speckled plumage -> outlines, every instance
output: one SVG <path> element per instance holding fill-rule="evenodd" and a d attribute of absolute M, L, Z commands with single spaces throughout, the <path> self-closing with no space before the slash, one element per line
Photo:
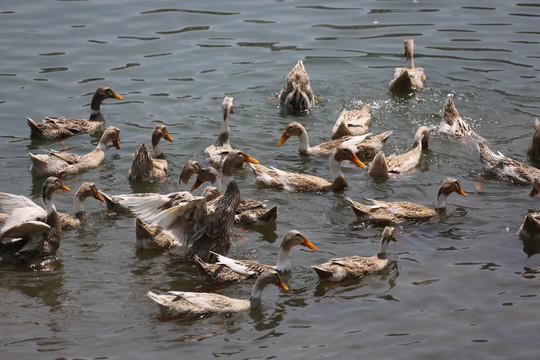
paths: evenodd
<path fill-rule="evenodd" d="M 316 100 L 315 94 L 310 84 L 310 80 L 301 59 L 297 63 L 289 73 L 286 78 L 286 82 L 280 92 L 276 96 L 281 102 L 283 104 L 293 109 L 300 110 L 308 110 L 314 107 Z"/>
<path fill-rule="evenodd" d="M 369 104 L 365 104 L 360 110 L 356 109 L 352 110 L 343 110 L 340 114 L 333 127 L 331 133 L 331 139 L 337 139 L 346 136 L 355 136 L 362 135 L 368 132 L 371 121 L 371 113 L 370 115 L 371 108 Z"/>
<path fill-rule="evenodd" d="M 161 124 L 155 126 L 152 135 L 152 145 L 154 156 L 151 155 L 150 152 L 145 143 L 141 144 L 134 154 L 131 168 L 128 173 L 128 180 L 133 181 L 158 181 L 165 177 L 168 169 L 168 164 L 164 154 L 159 145 L 162 138 L 168 141 L 172 142 L 173 140 L 165 126 Z"/>
<path fill-rule="evenodd" d="M 393 78 L 389 84 L 390 92 L 403 93 L 422 90 L 426 79 L 423 68 L 414 67 L 414 43 L 413 39 L 406 39 L 404 42 L 405 52 L 404 54 L 408 62 L 408 66 L 395 68 Z"/>

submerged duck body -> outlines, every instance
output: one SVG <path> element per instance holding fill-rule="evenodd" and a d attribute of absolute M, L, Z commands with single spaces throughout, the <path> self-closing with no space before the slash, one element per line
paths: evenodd
<path fill-rule="evenodd" d="M 315 106 L 316 99 L 315 94 L 310 84 L 310 79 L 301 59 L 297 63 L 289 73 L 286 78 L 286 82 L 280 92 L 276 96 L 280 101 L 283 104 L 290 108 L 297 110 L 309 110 Z"/>
<path fill-rule="evenodd" d="M 100 106 L 103 100 L 110 98 L 121 99 L 123 98 L 108 87 L 100 87 L 95 91 L 91 104 L 91 113 L 89 119 L 80 119 L 61 117 L 45 117 L 40 124 L 30 118 L 26 118 L 28 126 L 30 127 L 30 134 L 32 138 L 48 140 L 64 139 L 78 134 L 95 132 L 103 127 L 105 120 L 100 110 Z"/>

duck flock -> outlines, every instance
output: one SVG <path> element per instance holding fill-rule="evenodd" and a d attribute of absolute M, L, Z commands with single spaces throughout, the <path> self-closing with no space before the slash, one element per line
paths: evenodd
<path fill-rule="evenodd" d="M 169 317 L 194 319 L 213 314 L 228 314 L 260 306 L 263 289 L 270 283 L 288 291 L 279 274 L 292 270 L 289 253 L 293 246 L 301 245 L 316 251 L 315 246 L 299 230 L 291 230 L 284 235 L 279 248 L 276 266 L 249 260 L 236 260 L 228 257 L 233 238 L 233 226 L 266 224 L 278 221 L 278 206 L 268 207 L 264 201 L 242 197 L 234 176 L 235 167 L 249 166 L 260 185 L 279 190 L 316 193 L 346 190 L 348 184 L 341 170 L 341 162 L 348 161 L 363 169 L 368 168 L 360 159 L 371 160 L 367 173 L 382 182 L 416 168 L 424 149 L 428 149 L 430 130 L 426 125 L 418 127 L 409 151 L 402 154 L 385 155 L 383 148 L 392 131 L 374 135 L 369 130 L 371 119 L 369 104 L 358 110 L 344 110 L 335 123 L 329 141 L 310 147 L 308 134 L 303 125 L 297 122 L 288 123 L 278 141 L 278 147 L 295 135 L 299 140 L 299 153 L 304 156 L 328 157 L 332 179 L 327 180 L 310 174 L 288 172 L 261 164 L 253 156 L 230 146 L 229 119 L 234 112 L 233 97 L 225 97 L 222 104 L 223 116 L 222 128 L 215 142 L 205 149 L 206 167 L 193 160 L 187 160 L 181 171 L 178 191 L 167 194 L 150 193 L 108 194 L 98 190 L 94 183 L 84 182 L 75 194 L 74 217 L 57 211 L 52 198 L 55 191 L 71 191 L 63 182 L 71 175 L 99 166 L 104 162 L 106 146 L 110 143 L 119 150 L 120 129 L 112 125 L 105 128 L 97 146 L 89 154 L 77 155 L 64 150 L 38 154 L 27 153 L 32 162 L 30 170 L 33 175 L 46 177 L 42 189 L 43 208 L 25 196 L 0 192 L 0 222 L 5 223 L 0 232 L 0 263 L 22 263 L 56 254 L 61 242 L 62 231 L 80 226 L 86 221 L 84 202 L 89 196 L 105 203 L 109 211 L 135 216 L 136 247 L 142 249 L 162 249 L 175 261 L 194 262 L 205 281 L 223 283 L 255 280 L 249 299 L 236 299 L 213 293 L 199 293 L 176 291 L 159 294 L 149 291 L 148 296 L 159 305 L 162 313 Z M 434 208 L 404 201 L 388 202 L 371 199 L 358 200 L 346 198 L 359 222 L 384 227 L 378 251 L 372 256 L 345 256 L 311 267 L 321 280 L 336 282 L 348 279 L 356 279 L 382 270 L 388 265 L 387 248 L 391 241 L 397 241 L 393 224 L 428 220 L 445 211 L 448 196 L 453 193 L 467 196 L 456 178 L 442 179 Z M 460 116 L 452 99 L 448 97 L 439 130 L 466 146 L 474 146 L 478 151 L 483 169 L 490 176 L 519 185 L 533 185 L 529 196 L 534 196 L 540 191 L 540 170 L 490 150 L 485 139 L 474 131 Z M 104 130 L 105 120 L 99 108 L 104 99 L 123 99 L 109 87 L 99 87 L 92 98 L 90 118 L 86 119 L 47 117 L 40 122 L 27 118 L 31 138 L 63 142 L 67 137 Z M 168 164 L 160 145 L 161 139 L 172 142 L 172 138 L 164 125 L 156 125 L 152 134 L 152 152 L 143 142 L 134 154 L 132 166 L 127 175 L 129 181 L 155 182 L 162 180 L 168 173 Z M 303 64 L 300 60 L 286 77 L 286 83 L 276 97 L 284 106 L 301 111 L 312 109 L 318 102 Z M 422 90 L 426 78 L 423 69 L 413 66 L 414 41 L 406 38 L 404 45 L 408 66 L 396 68 L 388 89 L 393 93 L 409 93 Z M 522 237 L 540 238 L 540 213 L 528 213 L 519 231 Z M 531 160 L 540 162 L 540 123 L 536 119 L 536 130 L 528 155 Z M 205 182 L 209 183 L 200 197 L 191 193 Z M 187 183 L 196 175 L 196 179 L 191 188 Z"/>

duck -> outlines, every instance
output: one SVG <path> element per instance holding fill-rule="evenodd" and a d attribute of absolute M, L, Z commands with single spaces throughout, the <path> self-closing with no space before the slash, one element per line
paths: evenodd
<path fill-rule="evenodd" d="M 371 108 L 369 104 L 365 104 L 360 110 L 356 109 L 352 110 L 343 110 L 340 114 L 333 127 L 331 133 L 331 139 L 334 140 L 346 136 L 356 136 L 365 134 L 368 132 L 371 121 Z"/>
<path fill-rule="evenodd" d="M 237 226 L 256 225 L 265 225 L 276 221 L 278 213 L 278 206 L 276 205 L 268 209 L 266 204 L 262 201 L 249 198 L 241 197 L 235 216 L 235 222 Z M 221 187 L 221 178 L 217 170 L 212 167 L 203 167 L 197 177 L 196 181 L 190 189 L 192 191 L 196 189 L 202 184 L 207 181 L 213 185 L 205 189 L 206 195 L 207 200 L 212 196 L 219 194 Z"/>
<path fill-rule="evenodd" d="M 111 142 L 116 149 L 120 149 L 119 138 L 119 129 L 114 126 L 109 126 L 102 135 L 97 146 L 90 153 L 83 155 L 79 155 L 66 152 L 52 150 L 47 154 L 36 154 L 28 153 L 32 161 L 31 170 L 32 174 L 40 176 L 55 176 L 73 174 L 92 168 L 99 166 L 104 161 L 106 145 Z"/>
<path fill-rule="evenodd" d="M 394 71 L 394 77 L 389 84 L 389 88 L 391 92 L 401 93 L 405 93 L 422 90 L 426 79 L 423 68 L 414 67 L 414 39 L 404 39 L 404 45 L 405 51 L 404 55 L 406 58 L 408 63 L 407 67 L 397 67 Z"/>
<path fill-rule="evenodd" d="M 169 291 L 165 294 L 157 294 L 151 291 L 147 293 L 148 297 L 158 304 L 162 315 L 171 318 L 178 318 L 190 320 L 196 320 L 204 317 L 216 315 L 228 315 L 244 311 L 253 310 L 261 307 L 263 289 L 270 284 L 274 284 L 288 292 L 288 288 L 281 278 L 278 272 L 272 269 L 269 269 L 262 273 L 258 278 L 252 288 L 251 295 L 248 299 L 237 299 L 214 293 L 194 292 Z"/>
<path fill-rule="evenodd" d="M 44 182 L 42 188 L 42 197 L 46 213 L 46 217 L 45 221 L 37 220 L 41 215 L 41 208 L 28 205 L 33 202 L 28 199 L 26 206 L 14 209 L 10 214 L 8 220 L 0 232 L 0 240 L 11 239 L 11 241 L 0 241 L 0 263 L 21 263 L 34 259 L 54 255 L 57 251 L 60 245 L 62 237 L 62 230 L 61 223 L 52 198 L 55 191 L 60 189 L 70 192 L 70 188 L 63 184 L 61 180 L 56 177 L 48 177 Z"/>
<path fill-rule="evenodd" d="M 78 227 L 87 221 L 86 212 L 84 208 L 84 202 L 89 196 L 103 202 L 104 200 L 100 194 L 96 186 L 93 182 L 84 182 L 79 188 L 75 195 L 74 202 L 74 216 L 64 213 L 58 213 L 59 220 L 63 231 L 74 229 Z M 9 217 L 9 213 L 17 209 L 25 208 L 33 214 L 34 220 L 45 222 L 47 217 L 47 211 L 28 198 L 24 196 L 5 193 L 0 193 L 0 205 L 6 213 L 0 214 L 0 222 L 6 222 Z"/>
<path fill-rule="evenodd" d="M 133 155 L 133 160 L 131 168 L 128 173 L 128 180 L 133 181 L 149 181 L 147 182 L 159 181 L 165 177 L 168 169 L 168 165 L 165 156 L 160 147 L 159 143 L 162 138 L 173 143 L 173 140 L 168 131 L 165 125 L 159 124 L 154 127 L 152 134 L 152 145 L 154 156 L 151 155 L 150 152 L 145 143 L 142 143 Z"/>
<path fill-rule="evenodd" d="M 383 147 L 387 140 L 393 133 L 393 131 L 386 131 L 376 135 L 371 135 L 366 138 L 362 143 L 357 145 L 355 153 L 360 158 L 364 158 L 369 159 L 373 158 L 373 155 L 378 153 Z"/>
<path fill-rule="evenodd" d="M 97 88 L 92 98 L 90 116 L 88 119 L 80 119 L 61 117 L 45 117 L 40 124 L 27 116 L 26 120 L 30 130 L 30 136 L 35 139 L 52 140 L 61 140 L 79 134 L 88 133 L 92 133 L 102 128 L 104 125 L 105 120 L 100 110 L 100 106 L 103 100 L 110 98 L 120 99 L 124 98 L 107 86 Z"/>
<path fill-rule="evenodd" d="M 428 149 L 429 145 L 430 129 L 425 126 L 420 126 L 416 132 L 411 150 L 403 154 L 392 154 L 386 158 L 383 150 L 380 150 L 374 158 L 368 171 L 369 175 L 375 178 L 380 178 L 387 179 L 390 173 L 400 174 L 414 169 L 418 164 L 423 150 Z"/>
<path fill-rule="evenodd" d="M 233 101 L 233 97 L 225 97 L 222 104 L 223 116 L 223 121 L 221 130 L 215 142 L 204 150 L 204 155 L 206 155 L 208 163 L 218 169 L 222 167 L 223 163 L 229 152 L 233 150 L 230 144 L 229 120 L 231 114 L 235 113 Z"/>
<path fill-rule="evenodd" d="M 232 150 L 223 163 L 222 180 L 227 186 L 226 192 L 209 202 L 203 196 L 196 196 L 191 200 L 173 204 L 165 203 L 157 209 L 156 204 L 161 200 L 159 196 L 148 199 L 133 199 L 126 203 L 141 220 L 150 225 L 157 225 L 162 230 L 171 232 L 174 242 L 169 248 L 170 253 L 180 261 L 193 261 L 196 254 L 205 262 L 215 262 L 216 258 L 210 251 L 220 254 L 227 255 L 232 242 L 232 229 L 235 222 L 234 218 L 240 199 L 240 192 L 237 184 L 233 176 L 233 169 L 247 162 L 252 163 L 259 162 L 241 150 Z M 151 243 L 152 239 L 136 239 L 142 243 L 147 242 Z"/>
<path fill-rule="evenodd" d="M 261 275 L 265 270 L 274 269 L 281 274 L 291 272 L 292 268 L 289 253 L 293 246 L 301 245 L 313 250 L 318 249 L 302 233 L 297 230 L 291 230 L 284 235 L 280 244 L 277 263 L 275 266 L 264 264 L 251 260 L 237 260 L 218 254 L 214 254 L 217 258 L 216 264 L 208 264 L 196 257 L 195 260 L 201 273 L 207 281 L 214 282 L 238 282 L 243 281 L 249 278 L 255 278 Z"/>
<path fill-rule="evenodd" d="M 536 239 L 540 239 L 540 212 L 529 212 L 526 216 L 523 222 L 518 231 L 518 235 L 527 238 Z M 532 184 L 532 188 L 529 194 L 530 198 L 536 196 L 540 191 L 540 178 L 535 178 Z"/>
<path fill-rule="evenodd" d="M 349 186 L 341 170 L 340 166 L 342 161 L 349 160 L 359 167 L 366 168 L 365 164 L 361 162 L 351 149 L 346 146 L 338 146 L 329 158 L 329 165 L 333 180 L 331 182 L 319 177 L 307 174 L 287 172 L 274 167 L 269 168 L 259 164 L 249 164 L 253 172 L 256 176 L 258 182 L 272 188 L 283 190 L 301 192 L 319 192 L 342 191 Z"/>
<path fill-rule="evenodd" d="M 135 198 L 139 199 L 146 198 L 160 197 L 161 201 L 157 203 L 156 208 L 166 203 L 172 203 L 176 201 L 190 200 L 194 197 L 189 193 L 188 184 L 189 180 L 194 174 L 198 174 L 201 170 L 200 164 L 195 160 L 189 160 L 184 163 L 181 172 L 178 187 L 178 191 L 162 195 L 155 193 L 138 193 L 113 195 L 102 191 L 100 193 L 104 199 L 108 210 L 117 213 L 133 214 L 131 208 L 124 204 Z"/>
<path fill-rule="evenodd" d="M 386 226 L 382 233 L 381 240 L 378 251 L 375 255 L 368 257 L 354 255 L 340 258 L 336 258 L 319 265 L 313 265 L 312 267 L 320 278 L 332 282 L 339 282 L 348 279 L 356 279 L 361 278 L 369 274 L 373 274 L 379 272 L 387 267 L 388 263 L 387 248 L 390 241 L 397 242 L 394 232 L 394 227 Z"/>
<path fill-rule="evenodd" d="M 310 84 L 310 79 L 305 68 L 302 60 L 298 60 L 297 64 L 293 68 L 286 77 L 286 82 L 281 91 L 277 93 L 276 98 L 278 98 L 282 104 L 293 109 L 302 111 L 311 109 L 315 106 L 316 98 L 315 94 Z"/>
<path fill-rule="evenodd" d="M 435 209 L 431 209 L 419 204 L 404 201 L 396 202 L 388 202 L 371 199 L 369 199 L 374 205 L 366 205 L 355 201 L 347 197 L 346 199 L 352 208 L 359 221 L 366 221 L 372 224 L 381 226 L 388 225 L 404 221 L 420 221 L 429 220 L 439 213 L 445 213 L 447 198 L 451 193 L 455 192 L 460 195 L 467 197 L 467 195 L 461 186 L 460 182 L 454 178 L 446 178 L 441 184 L 438 192 Z"/>
<path fill-rule="evenodd" d="M 527 152 L 527 154 L 530 160 L 537 163 L 540 163 L 540 122 L 537 117 L 535 120 L 535 132 L 530 146 Z"/>
<path fill-rule="evenodd" d="M 309 144 L 309 139 L 307 131 L 303 125 L 297 122 L 288 123 L 277 144 L 278 147 L 282 146 L 286 141 L 288 139 L 293 136 L 297 136 L 300 140 L 299 151 L 300 155 L 312 155 L 324 157 L 330 156 L 335 149 L 337 147 L 341 145 L 349 147 L 352 151 L 356 153 L 358 145 L 364 142 L 367 136 L 372 134 L 367 134 L 355 136 L 340 137 L 340 138 L 326 142 L 320 144 L 312 147 Z"/>
<path fill-rule="evenodd" d="M 439 132 L 445 134 L 459 138 L 467 138 L 471 136 L 477 136 L 471 128 L 468 123 L 461 118 L 453 100 L 451 97 L 447 98 L 443 112 L 443 118 L 439 127 Z"/>

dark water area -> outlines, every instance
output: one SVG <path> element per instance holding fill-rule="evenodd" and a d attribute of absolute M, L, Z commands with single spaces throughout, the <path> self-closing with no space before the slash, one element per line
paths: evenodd
<path fill-rule="evenodd" d="M 500 153 L 529 164 L 526 153 L 532 139 L 535 118 L 539 116 L 540 3 L 529 1 L 339 1 L 333 2 L 277 1 L 21 1 L 3 0 L 0 5 L 0 191 L 27 196 L 39 203 L 43 178 L 31 176 L 28 153 L 61 148 L 59 143 L 31 140 L 25 117 L 37 120 L 53 115 L 87 118 L 95 89 L 107 85 L 123 96 L 123 100 L 107 99 L 101 107 L 107 124 L 120 127 L 120 151 L 108 146 L 102 166 L 64 179 L 73 192 L 55 194 L 56 209 L 72 213 L 74 191 L 84 181 L 94 181 L 99 189 L 114 194 L 149 191 L 165 193 L 176 190 L 180 169 L 188 158 L 205 164 L 204 149 L 214 141 L 221 127 L 221 102 L 225 96 L 233 97 L 236 111 L 231 118 L 231 143 L 268 166 L 330 178 L 327 159 L 299 157 L 296 138 L 275 146 L 288 121 L 299 121 L 307 128 L 312 145 L 328 140 L 333 125 L 342 109 L 359 109 L 367 103 L 372 107 L 371 133 L 394 130 L 384 148 L 386 154 L 407 152 L 419 125 L 429 126 L 433 139 L 415 171 L 383 183 L 371 181 L 366 171 L 345 163 L 342 168 L 350 186 L 344 193 L 290 193 L 261 188 L 248 170 L 235 172 L 242 196 L 265 200 L 280 207 L 276 224 L 260 227 L 235 228 L 230 256 L 274 263 L 281 237 L 292 228 L 303 232 L 318 249 L 292 249 L 293 272 L 284 278 L 291 291 L 266 288 L 261 309 L 252 312 L 191 322 L 161 319 L 158 306 L 145 296 L 148 290 L 212 291 L 247 299 L 252 284 L 218 286 L 205 283 L 191 264 L 179 264 L 160 252 L 136 251 L 133 218 L 107 212 L 105 205 L 90 199 L 85 203 L 89 221 L 81 228 L 65 232 L 60 250 L 54 257 L 24 265 L 0 266 L 1 358 L 94 359 L 158 358 L 175 357 L 252 359 L 259 358 L 439 358 L 536 358 L 538 353 L 540 244 L 515 235 L 529 210 L 539 210 L 538 199 L 528 197 L 529 188 L 484 178 L 477 151 L 438 132 L 446 97 L 452 96 L 461 116 Z M 439 186 L 444 177 L 458 178 L 469 197 L 449 196 L 447 214 L 426 222 L 397 226 L 397 243 L 389 244 L 390 267 L 376 276 L 337 284 L 321 283 L 310 266 L 349 254 L 372 255 L 377 251 L 381 228 L 350 225 L 356 218 L 344 198 L 412 201 L 433 207 Z M 175 142 L 161 144 L 169 163 L 168 180 L 155 184 L 127 182 L 133 153 L 142 142 L 149 142 L 153 127 L 165 123 Z M 266 99 L 281 90 L 287 74 L 299 59 L 303 61 L 319 100 L 315 109 L 298 115 Z M 424 90 L 411 96 L 393 96 L 387 91 L 395 66 L 404 66 L 403 41 L 406 37 L 415 39 L 415 65 L 424 68 L 427 78 Z M 66 139 L 73 152 L 85 154 L 96 146 L 101 133 Z"/>

